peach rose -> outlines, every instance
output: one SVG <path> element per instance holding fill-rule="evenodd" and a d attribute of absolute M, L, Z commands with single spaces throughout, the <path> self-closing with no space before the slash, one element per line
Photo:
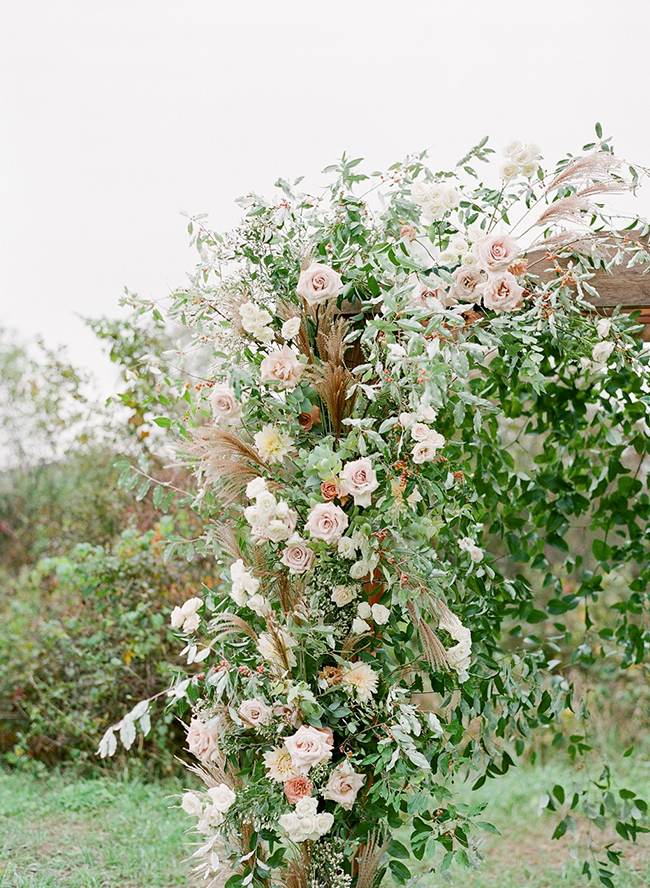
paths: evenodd
<path fill-rule="evenodd" d="M 304 370 L 303 365 L 299 363 L 296 353 L 286 345 L 278 351 L 273 352 L 265 357 L 260 365 L 261 377 L 261 382 L 269 382 L 276 383 L 287 389 L 293 389 L 297 385 Z"/>
<path fill-rule="evenodd" d="M 333 735 L 323 730 L 303 725 L 297 731 L 294 735 L 285 739 L 285 745 L 290 754 L 293 766 L 302 774 L 306 774 L 310 768 L 331 758 L 333 746 Z"/>
<path fill-rule="evenodd" d="M 344 809 L 349 810 L 352 808 L 358 793 L 365 780 L 365 776 L 350 770 L 349 771 L 347 764 L 343 763 L 333 770 L 329 778 L 323 797 L 324 799 L 336 802 L 341 805 Z"/>
<path fill-rule="evenodd" d="M 377 488 L 379 484 L 372 462 L 369 457 L 363 457 L 357 460 L 346 463 L 340 476 L 341 487 L 344 492 L 352 495 L 356 506 L 366 507 L 371 504 L 371 495 Z"/>
<path fill-rule="evenodd" d="M 334 478 L 321 482 L 321 494 L 324 500 L 330 501 L 341 496 L 341 486 L 338 478 Z"/>
<path fill-rule="evenodd" d="M 500 313 L 519 309 L 523 302 L 523 289 L 512 274 L 507 272 L 492 277 L 484 284 L 480 285 L 480 289 L 484 307 Z"/>
<path fill-rule="evenodd" d="M 340 275 L 328 266 L 320 263 L 312 263 L 308 268 L 301 272 L 296 290 L 297 294 L 305 299 L 309 305 L 315 305 L 337 296 L 341 290 L 343 285 Z"/>
<path fill-rule="evenodd" d="M 187 746 L 190 753 L 203 762 L 210 762 L 218 758 L 220 754 L 218 742 L 219 728 L 218 723 L 214 722 L 206 724 L 197 718 L 192 718 L 187 734 Z"/>
<path fill-rule="evenodd" d="M 321 423 L 321 415 L 318 406 L 314 405 L 309 413 L 303 411 L 298 417 L 298 422 L 305 431 L 310 431 L 313 426 Z"/>
<path fill-rule="evenodd" d="M 213 414 L 220 419 L 233 420 L 238 418 L 241 414 L 241 405 L 237 400 L 234 392 L 232 388 L 226 384 L 217 383 L 212 388 L 209 398 L 209 400 Z"/>
<path fill-rule="evenodd" d="M 477 297 L 475 293 L 476 287 L 482 282 L 482 275 L 479 270 L 460 266 L 452 275 L 454 282 L 451 292 L 459 301 L 468 302 L 475 302 Z"/>
<path fill-rule="evenodd" d="M 311 797 L 313 789 L 313 784 L 308 778 L 302 775 L 298 775 L 290 778 L 285 782 L 283 787 L 286 798 L 291 804 L 295 804 L 305 797 Z"/>
<path fill-rule="evenodd" d="M 289 570 L 289 574 L 301 574 L 308 570 L 312 567 L 315 557 L 315 552 L 301 538 L 297 536 L 289 540 L 283 552 L 280 560 Z"/>
<path fill-rule="evenodd" d="M 272 711 L 270 707 L 262 701 L 256 698 L 243 700 L 238 710 L 239 717 L 251 727 L 256 727 L 268 724 L 272 717 Z"/>
<path fill-rule="evenodd" d="M 506 268 L 517 259 L 519 252 L 519 247 L 516 240 L 508 235 L 489 235 L 479 239 L 476 244 L 480 260 L 489 272 L 496 272 Z"/>
<path fill-rule="evenodd" d="M 328 502 L 318 504 L 312 509 L 305 526 L 311 537 L 328 542 L 336 542 L 343 534 L 349 525 L 348 517 L 340 507 Z"/>

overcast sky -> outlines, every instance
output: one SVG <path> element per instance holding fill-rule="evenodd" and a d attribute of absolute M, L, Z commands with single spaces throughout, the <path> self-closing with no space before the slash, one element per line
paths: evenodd
<path fill-rule="evenodd" d="M 547 163 L 591 140 L 594 121 L 600 120 L 622 156 L 650 166 L 650 126 L 645 95 L 650 14 L 648 3 L 614 4 L 607 0 L 553 0 L 535 4 L 508 0 L 414 0 L 328 0 L 320 3 L 290 0 L 5 0 L 0 17 L 2 138 L 0 160 L 0 320 L 27 338 L 41 333 L 51 344 L 68 343 L 74 361 L 95 369 L 107 391 L 115 377 L 78 315 L 116 315 L 123 287 L 158 300 L 182 282 L 195 263 L 180 210 L 208 213 L 215 228 L 229 227 L 239 216 L 233 199 L 249 190 L 269 192 L 276 178 L 308 174 L 309 180 L 343 151 L 368 158 L 371 170 L 426 147 L 437 169 L 453 161 L 485 134 L 498 150 L 511 137 L 539 142 Z M 647 187 L 639 209 L 650 215 Z"/>

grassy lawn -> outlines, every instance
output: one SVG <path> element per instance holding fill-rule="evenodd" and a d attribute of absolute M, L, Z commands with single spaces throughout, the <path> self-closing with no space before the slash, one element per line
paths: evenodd
<path fill-rule="evenodd" d="M 148 784 L 141 780 L 74 780 L 56 774 L 45 779 L 0 771 L 0 888 L 182 888 L 192 885 L 182 845 L 190 839 L 185 833 L 189 819 L 180 811 L 168 808 L 181 785 L 174 782 Z M 472 796 L 491 800 L 491 809 L 485 816 L 505 834 L 501 837 L 483 833 L 481 850 L 485 858 L 481 872 L 451 868 L 451 885 L 473 888 L 573 888 L 587 884 L 579 874 L 579 866 L 571 860 L 571 847 L 579 843 L 583 850 L 589 837 L 582 824 L 576 833 L 554 842 L 550 837 L 555 823 L 550 815 L 537 816 L 538 797 L 556 781 L 570 781 L 571 771 L 553 764 L 533 769 L 512 770 L 506 777 L 485 786 Z M 628 850 L 618 883 L 623 888 L 646 888 L 650 883 L 650 841 L 644 836 L 637 846 Z M 650 795 L 650 765 L 635 772 L 632 784 L 640 794 Z M 438 875 L 423 878 L 421 888 L 433 888 L 449 882 Z M 599 847 L 616 837 L 596 831 L 590 838 Z"/>

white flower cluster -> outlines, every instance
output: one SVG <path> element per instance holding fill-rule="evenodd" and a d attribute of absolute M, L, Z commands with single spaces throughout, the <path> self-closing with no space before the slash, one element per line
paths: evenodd
<path fill-rule="evenodd" d="M 353 634 L 362 634 L 371 630 L 371 625 L 366 621 L 371 620 L 378 625 L 385 625 L 388 621 L 390 617 L 390 610 L 383 605 L 376 603 L 371 606 L 369 602 L 359 602 L 357 610 L 357 617 L 353 620 L 352 627 Z"/>
<path fill-rule="evenodd" d="M 403 428 L 409 429 L 411 438 L 416 442 L 412 450 L 413 463 L 418 464 L 433 461 L 439 451 L 445 444 L 445 438 L 439 433 L 432 429 L 425 423 L 418 420 L 416 415 L 401 412 L 399 419 Z M 436 411 L 432 411 L 434 416 Z"/>
<path fill-rule="evenodd" d="M 317 813 L 318 804 L 316 799 L 310 797 L 301 799 L 296 805 L 294 811 L 283 815 L 279 819 L 279 823 L 285 832 L 289 841 L 297 844 L 307 841 L 316 841 L 322 836 L 329 832 L 334 822 L 334 816 L 327 812 Z"/>
<path fill-rule="evenodd" d="M 186 634 L 190 634 L 196 631 L 200 623 L 200 618 L 198 611 L 202 604 L 202 599 L 198 597 L 193 597 L 187 601 L 181 606 L 174 607 L 171 614 L 171 623 L 172 627 L 180 629 Z"/>
<path fill-rule="evenodd" d="M 253 574 L 246 570 L 243 560 L 239 559 L 231 565 L 230 571 L 232 583 L 230 593 L 236 604 L 241 607 L 247 606 L 260 616 L 264 616 L 268 611 L 268 601 L 259 593 L 260 581 Z"/>
<path fill-rule="evenodd" d="M 462 551 L 466 551 L 474 562 L 480 562 L 483 557 L 483 549 L 476 544 L 475 540 L 470 537 L 466 537 L 459 540 L 459 547 Z"/>
<path fill-rule="evenodd" d="M 236 795 L 226 784 L 222 783 L 207 790 L 209 804 L 204 804 L 204 800 L 195 792 L 186 792 L 183 796 L 181 804 L 182 809 L 189 815 L 200 817 L 197 828 L 200 833 L 208 833 L 223 823 L 224 816 L 232 806 L 236 799 Z"/>
<path fill-rule="evenodd" d="M 413 201 L 421 207 L 425 218 L 434 221 L 441 219 L 449 211 L 458 206 L 460 199 L 459 193 L 455 187 L 450 184 L 422 182 L 417 182 L 412 186 L 411 195 Z"/>
<path fill-rule="evenodd" d="M 514 180 L 520 175 L 530 178 L 535 175 L 539 167 L 539 161 L 541 157 L 539 145 L 530 141 L 525 144 L 518 140 L 511 140 L 503 149 L 503 154 L 506 159 L 501 168 L 501 177 L 506 181 Z"/>
<path fill-rule="evenodd" d="M 251 301 L 248 301 L 239 306 L 239 313 L 243 329 L 252 335 L 262 343 L 270 343 L 274 338 L 274 334 L 272 329 L 269 325 L 272 320 L 271 314 L 267 311 L 261 308 Z"/>
<path fill-rule="evenodd" d="M 267 541 L 278 542 L 285 541 L 291 538 L 295 530 L 298 514 L 287 505 L 283 500 L 278 501 L 274 495 L 268 490 L 267 483 L 264 478 L 259 477 L 248 483 L 246 490 L 248 498 L 254 500 L 254 504 L 247 507 L 244 511 L 244 515 L 251 527 L 251 536 L 257 544 Z"/>

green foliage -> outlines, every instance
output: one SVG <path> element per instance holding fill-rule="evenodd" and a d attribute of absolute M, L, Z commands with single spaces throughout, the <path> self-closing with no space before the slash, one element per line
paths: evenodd
<path fill-rule="evenodd" d="M 124 692 L 133 700 L 161 692 L 171 680 L 166 661 L 173 657 L 167 613 L 174 604 L 213 579 L 206 562 L 198 561 L 191 566 L 162 562 L 164 539 L 171 533 L 173 520 L 169 517 L 148 533 L 124 532 L 110 545 L 78 544 L 68 556 L 41 559 L 33 569 L 7 581 L 8 594 L 4 596 L 1 619 L 6 631 L 0 636 L 0 747 L 14 763 L 34 758 L 47 763 L 66 762 L 85 768 L 98 767 L 94 754 L 104 721 L 116 718 L 123 706 Z M 181 738 L 170 713 L 155 723 L 147 743 L 140 743 L 159 768 L 170 769 Z"/>

